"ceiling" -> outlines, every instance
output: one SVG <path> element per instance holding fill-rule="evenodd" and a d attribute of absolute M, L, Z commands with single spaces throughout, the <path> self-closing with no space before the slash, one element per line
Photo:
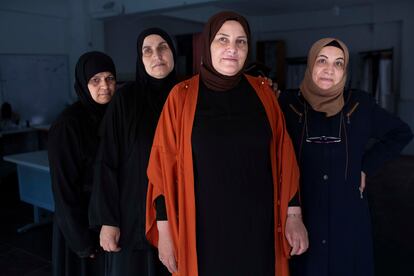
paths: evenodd
<path fill-rule="evenodd" d="M 327 10 L 337 8 L 342 8 L 356 6 L 370 5 L 381 2 L 387 2 L 387 0 L 267 0 L 255 0 L 251 1 L 243 0 L 233 1 L 222 1 L 214 3 L 215 6 L 222 9 L 227 9 L 239 12 L 248 16 L 259 16 L 294 13 L 301 12 L 306 12 L 322 10 Z"/>

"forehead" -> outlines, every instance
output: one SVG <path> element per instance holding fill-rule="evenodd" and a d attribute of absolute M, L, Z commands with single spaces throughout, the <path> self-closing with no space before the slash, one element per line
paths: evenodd
<path fill-rule="evenodd" d="M 217 34 L 222 33 L 222 34 L 226 34 L 238 36 L 246 36 L 245 30 L 243 28 L 241 24 L 237 21 L 233 20 L 229 20 L 229 21 L 224 22 L 220 29 L 218 30 Z"/>
<path fill-rule="evenodd" d="M 158 46 L 160 43 L 165 42 L 167 42 L 159 35 L 155 34 L 151 34 L 146 37 L 145 38 L 143 42 L 143 47 L 154 46 Z"/>
<path fill-rule="evenodd" d="M 103 72 L 100 72 L 94 75 L 92 78 L 97 77 L 106 77 L 110 75 L 112 75 L 112 73 L 107 71 Z"/>
<path fill-rule="evenodd" d="M 318 54 L 318 56 L 323 55 L 333 59 L 344 58 L 344 52 L 339 48 L 332 46 L 326 46 L 325 48 L 324 46 Z"/>

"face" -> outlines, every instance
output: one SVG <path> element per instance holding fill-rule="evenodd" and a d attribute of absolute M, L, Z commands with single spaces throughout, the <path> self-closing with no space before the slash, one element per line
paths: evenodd
<path fill-rule="evenodd" d="M 174 67 L 174 63 L 173 54 L 168 44 L 161 36 L 153 34 L 146 37 L 143 42 L 142 51 L 142 57 L 146 72 L 152 77 L 159 79 L 163 79 L 172 71 Z"/>
<path fill-rule="evenodd" d="M 246 34 L 241 24 L 237 21 L 231 20 L 224 23 L 215 36 L 211 44 L 210 48 L 212 63 L 215 70 L 222 75 L 230 76 L 234 76 L 243 68 L 248 52 L 248 42 Z"/>
<path fill-rule="evenodd" d="M 314 82 L 319 88 L 324 89 L 328 89 L 337 84 L 341 81 L 344 75 L 345 65 L 344 54 L 342 50 L 336 47 L 330 46 L 325 46 L 319 53 L 315 61 L 312 73 L 312 78 Z"/>
<path fill-rule="evenodd" d="M 93 76 L 88 82 L 88 88 L 93 100 L 99 104 L 105 104 L 109 102 L 115 92 L 115 88 L 116 82 L 115 78 L 112 73 L 108 72 L 100 72 Z"/>

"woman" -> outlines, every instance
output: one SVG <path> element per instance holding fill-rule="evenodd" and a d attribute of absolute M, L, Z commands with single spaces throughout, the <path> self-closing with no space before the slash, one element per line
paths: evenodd
<path fill-rule="evenodd" d="M 114 64 L 111 58 L 102 52 L 88 52 L 81 56 L 77 62 L 75 74 L 75 87 L 79 100 L 64 110 L 50 128 L 48 139 L 49 148 L 48 149 L 50 169 L 55 206 L 53 246 L 53 275 L 57 276 L 64 275 L 78 275 L 82 276 L 103 275 L 103 258 L 98 251 L 99 246 L 97 233 L 90 230 L 88 222 L 88 207 L 92 188 L 93 176 L 93 165 L 98 143 L 98 128 L 107 106 L 115 91 L 116 79 L 116 72 Z"/>
<path fill-rule="evenodd" d="M 108 110 L 103 122 L 103 129 L 97 164 L 97 176 L 91 210 L 90 221 L 92 225 L 100 227 L 100 244 L 107 253 L 107 275 L 121 276 L 136 275 L 164 275 L 168 273 L 159 261 L 154 250 L 147 242 L 145 238 L 145 210 L 147 186 L 148 179 L 146 173 L 151 146 L 158 118 L 168 93 L 176 82 L 175 63 L 175 52 L 172 40 L 162 29 L 152 28 L 143 31 L 138 37 L 137 44 L 136 81 L 127 84 L 118 91 Z"/>
<path fill-rule="evenodd" d="M 298 170 L 291 141 L 285 130 L 283 117 L 270 86 L 261 78 L 256 78 L 242 74 L 249 49 L 250 31 L 246 19 L 234 12 L 221 12 L 212 17 L 207 23 L 203 33 L 204 49 L 200 74 L 175 86 L 167 99 L 157 127 L 148 168 L 149 186 L 147 201 L 147 238 L 158 247 L 160 259 L 173 275 L 188 276 L 256 275 L 261 276 L 287 275 L 287 259 L 290 254 L 301 254 L 307 249 L 307 236 L 300 217 L 300 207 L 288 207 L 288 203 L 297 194 Z M 159 215 L 163 208 L 160 198 L 165 201 L 166 215 Z M 289 244 L 294 246 L 291 253 Z"/>
<path fill-rule="evenodd" d="M 375 174 L 384 162 L 398 155 L 403 148 L 412 138 L 412 134 L 408 126 L 399 119 L 381 108 L 364 92 L 344 89 L 346 81 L 349 55 L 346 45 L 336 38 L 325 38 L 314 43 L 309 52 L 307 69 L 298 93 L 282 93 L 279 100 L 286 118 L 287 127 L 293 141 L 301 171 L 301 198 L 305 224 L 309 232 L 310 248 L 306 254 L 293 258 L 291 262 L 292 275 L 309 276 L 347 275 L 360 276 L 374 275 L 371 227 L 368 203 L 365 194 L 365 177 Z M 368 149 L 367 145 L 370 139 L 376 140 Z"/>

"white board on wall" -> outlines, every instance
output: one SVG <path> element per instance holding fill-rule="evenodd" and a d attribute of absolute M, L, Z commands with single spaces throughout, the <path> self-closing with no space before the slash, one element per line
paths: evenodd
<path fill-rule="evenodd" d="M 8 102 L 12 105 L 13 111 L 18 113 L 23 121 L 27 120 L 32 124 L 50 124 L 70 101 L 69 85 L 68 58 L 66 55 L 0 54 L 0 102 Z"/>

